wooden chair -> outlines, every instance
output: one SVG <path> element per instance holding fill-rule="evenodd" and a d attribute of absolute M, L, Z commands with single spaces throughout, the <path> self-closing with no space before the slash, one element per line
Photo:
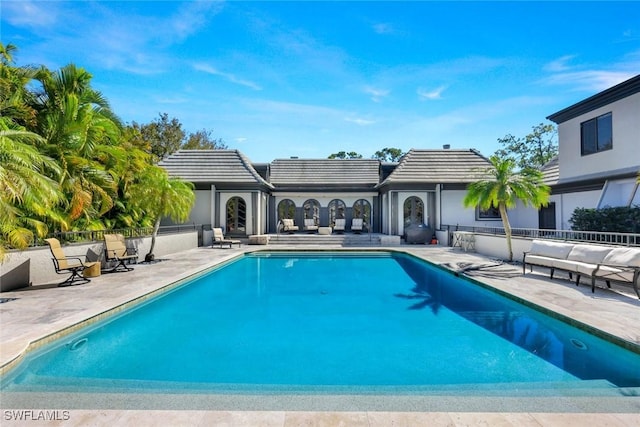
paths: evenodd
<path fill-rule="evenodd" d="M 59 284 L 59 286 L 67 286 L 75 284 L 82 284 L 90 282 L 90 279 L 81 275 L 85 270 L 99 264 L 98 262 L 89 262 L 83 261 L 84 256 L 66 256 L 58 239 L 53 238 L 45 239 L 45 240 L 49 246 L 53 257 L 52 259 L 56 273 L 61 274 L 71 273 L 71 276 Z"/>
<path fill-rule="evenodd" d="M 137 260 L 138 258 L 138 254 L 136 249 L 127 247 L 125 239 L 122 234 L 104 234 L 105 246 L 105 260 L 108 262 L 115 262 L 116 266 L 107 271 L 112 272 L 118 272 L 131 271 L 134 269 L 126 265 L 126 261 Z"/>

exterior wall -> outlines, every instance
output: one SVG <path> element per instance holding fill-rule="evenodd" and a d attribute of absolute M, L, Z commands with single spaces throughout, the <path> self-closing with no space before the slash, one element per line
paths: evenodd
<path fill-rule="evenodd" d="M 212 194 L 210 190 L 195 190 L 195 194 L 196 198 L 195 204 L 190 214 L 189 219 L 184 223 L 205 224 L 211 224 L 211 194 Z"/>
<path fill-rule="evenodd" d="M 497 236 L 482 234 L 477 234 L 474 236 L 475 240 L 475 251 L 489 257 L 506 260 L 509 258 L 506 238 L 503 236 Z M 531 239 L 519 238 L 516 236 L 512 236 L 512 252 L 514 261 L 522 261 L 523 257 L 523 252 L 530 250 L 532 241 Z"/>
<path fill-rule="evenodd" d="M 466 194 L 466 190 L 445 190 L 441 192 L 441 224 L 446 225 L 457 225 L 495 227 L 501 227 L 502 223 L 500 219 L 492 220 L 484 220 L 480 221 L 476 220 L 476 208 L 464 208 L 463 200 Z"/>
<path fill-rule="evenodd" d="M 55 273 L 51 253 L 48 246 L 27 249 L 23 251 L 10 251 L 1 266 L 3 272 L 9 271 L 23 263 L 26 259 L 30 259 L 30 280 L 33 285 L 37 285 L 62 282 L 68 275 L 60 275 Z M 196 248 L 198 247 L 198 232 L 192 232 L 157 236 L 154 252 L 156 259 L 161 258 L 170 254 Z M 64 245 L 63 250 L 67 256 L 77 255 L 82 256 L 87 255 L 91 259 L 104 261 L 104 244 L 100 242 L 92 242 L 91 243 Z M 143 261 L 150 248 L 151 241 L 150 237 L 126 239 L 133 242 L 138 249 L 138 261 Z"/>
<path fill-rule="evenodd" d="M 640 169 L 640 157 L 637 153 L 640 143 L 640 92 L 562 123 L 558 127 L 559 149 L 559 180 L 562 182 L 575 180 L 585 176 L 603 174 L 615 170 L 630 168 Z M 581 156 L 581 123 L 609 112 L 612 112 L 613 140 L 613 149 L 584 156 Z"/>
<path fill-rule="evenodd" d="M 512 228 L 538 228 L 539 216 L 538 209 L 530 206 L 526 207 L 524 205 L 521 201 L 517 201 L 516 207 L 508 210 L 509 221 Z M 502 227 L 502 222 L 500 221 L 496 227 Z"/>
<path fill-rule="evenodd" d="M 556 228 L 563 230 L 570 230 L 571 228 L 569 221 L 573 213 L 576 208 L 596 208 L 601 192 L 599 189 L 594 191 L 588 191 L 562 194 L 552 195 L 549 200 L 556 202 Z"/>

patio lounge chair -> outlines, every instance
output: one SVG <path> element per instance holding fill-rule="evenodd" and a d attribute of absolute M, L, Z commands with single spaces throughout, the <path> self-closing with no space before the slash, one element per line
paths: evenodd
<path fill-rule="evenodd" d="M 223 233 L 222 228 L 213 228 L 213 236 L 212 249 L 217 244 L 221 249 L 224 245 L 228 245 L 232 249 L 233 244 L 237 244 L 239 248 L 241 245 L 241 240 L 226 239 Z"/>
<path fill-rule="evenodd" d="M 49 246 L 53 257 L 52 259 L 56 273 L 61 274 L 71 273 L 71 276 L 59 284 L 59 286 L 66 286 L 74 284 L 82 284 L 90 282 L 90 279 L 81 275 L 84 270 L 90 268 L 99 263 L 97 262 L 89 262 L 83 261 L 84 256 L 66 256 L 58 239 L 53 238 L 45 239 L 45 240 Z"/>
<path fill-rule="evenodd" d="M 282 226 L 282 231 L 285 232 L 292 233 L 299 230 L 299 227 L 294 224 L 294 220 L 292 219 L 283 219 L 281 220 Z"/>
<path fill-rule="evenodd" d="M 346 230 L 345 229 L 346 220 L 342 218 L 343 219 L 335 219 L 333 229 L 333 231 L 338 233 L 342 233 Z"/>
<path fill-rule="evenodd" d="M 105 258 L 107 262 L 116 262 L 115 266 L 108 271 L 113 272 L 121 272 L 134 270 L 126 265 L 126 261 L 137 260 L 138 258 L 138 254 L 136 248 L 127 248 L 124 236 L 121 234 L 104 234 L 105 246 Z"/>
<path fill-rule="evenodd" d="M 318 230 L 318 226 L 316 223 L 315 219 L 311 218 L 313 219 L 305 219 L 304 222 L 304 230 L 308 232 L 317 232 Z"/>
<path fill-rule="evenodd" d="M 351 231 L 358 234 L 362 232 L 364 224 L 362 218 L 353 218 L 352 220 Z"/>

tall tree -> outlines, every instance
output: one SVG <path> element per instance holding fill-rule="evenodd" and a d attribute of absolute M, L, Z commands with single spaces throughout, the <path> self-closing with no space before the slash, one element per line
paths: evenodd
<path fill-rule="evenodd" d="M 224 143 L 222 139 L 214 139 L 212 136 L 212 131 L 203 129 L 194 133 L 190 133 L 188 137 L 186 142 L 182 145 L 181 149 L 228 149 L 227 145 Z"/>
<path fill-rule="evenodd" d="M 497 141 L 504 147 L 496 151 L 496 155 L 503 158 L 511 158 L 515 160 L 518 168 L 523 169 L 528 167 L 538 169 L 544 165 L 558 154 L 557 130 L 554 125 L 541 123 L 531 128 L 532 132 L 523 138 L 514 136 L 509 134 Z"/>
<path fill-rule="evenodd" d="M 397 148 L 383 148 L 382 150 L 376 151 L 372 157 L 373 159 L 377 159 L 384 162 L 398 162 L 405 153 L 401 149 Z"/>
<path fill-rule="evenodd" d="M 465 207 L 479 207 L 485 210 L 493 207 L 498 209 L 505 229 L 509 261 L 513 261 L 512 240 L 512 232 L 508 217 L 507 210 L 516 206 L 516 201 L 520 200 L 525 206 L 539 207 L 548 205 L 550 187 L 542 183 L 542 175 L 538 170 L 531 168 L 525 168 L 516 173 L 516 162 L 512 159 L 494 155 L 489 158 L 492 166 L 484 171 L 490 178 L 477 181 L 468 185 L 466 195 L 463 201 Z"/>
<path fill-rule="evenodd" d="M 55 222 L 57 218 L 53 210 L 54 206 L 63 199 L 58 184 L 53 178 L 59 177 L 60 169 L 55 161 L 39 151 L 45 140 L 38 135 L 25 129 L 24 125 L 33 125 L 35 121 L 35 111 L 30 104 L 35 99 L 27 87 L 35 75 L 35 68 L 14 66 L 13 57 L 16 47 L 10 44 L 6 46 L 0 43 L 0 262 L 3 257 L 7 247 L 23 249 L 33 242 L 35 235 L 43 237 L 48 229 L 44 221 Z"/>
<path fill-rule="evenodd" d="M 195 201 L 194 187 L 191 183 L 175 178 L 170 178 L 165 170 L 157 166 L 151 166 L 146 168 L 137 181 L 130 189 L 131 203 L 145 211 L 154 221 L 151 246 L 145 257 L 145 261 L 153 261 L 154 257 L 153 251 L 155 246 L 156 238 L 162 218 L 168 217 L 177 222 L 183 222 L 188 218 Z"/>
<path fill-rule="evenodd" d="M 328 159 L 360 159 L 363 157 L 361 154 L 354 152 L 349 152 L 341 151 L 337 153 L 334 153 L 328 156 Z"/>
<path fill-rule="evenodd" d="M 6 118 L 0 116 L 0 262 L 3 258 L 7 246 L 19 249 L 23 249 L 33 242 L 34 233 L 40 237 L 44 237 L 48 229 L 42 218 L 57 219 L 53 208 L 62 198 L 57 182 L 51 179 L 47 175 L 55 176 L 61 172 L 58 165 L 51 159 L 39 152 L 34 143 L 39 142 L 43 139 L 36 134 L 22 130 L 13 130 L 8 127 Z"/>
<path fill-rule="evenodd" d="M 114 179 L 105 168 L 106 158 L 122 152 L 113 149 L 120 136 L 120 122 L 101 93 L 92 89 L 90 83 L 92 76 L 85 70 L 70 64 L 53 73 L 44 67 L 39 70 L 36 77 L 42 86 L 35 105 L 37 116 L 36 133 L 44 137 L 46 141 L 45 153 L 56 160 L 61 165 L 62 173 L 59 181 L 68 204 L 64 212 L 73 228 L 91 229 L 104 228 L 99 217 L 112 208 L 116 187 Z"/>
<path fill-rule="evenodd" d="M 154 164 L 180 149 L 185 138 L 185 133 L 180 122 L 177 118 L 169 118 L 168 113 L 160 113 L 158 118 L 150 123 L 141 125 L 133 122 L 132 126 L 139 130 L 141 137 L 150 147 L 151 153 L 154 157 Z"/>

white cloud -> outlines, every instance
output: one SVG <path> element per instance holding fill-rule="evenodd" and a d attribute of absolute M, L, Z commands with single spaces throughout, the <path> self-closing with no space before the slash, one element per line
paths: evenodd
<path fill-rule="evenodd" d="M 354 123 L 360 126 L 367 126 L 377 123 L 373 120 L 371 120 L 360 118 L 350 117 L 346 117 L 344 120 L 351 123 Z"/>
<path fill-rule="evenodd" d="M 428 90 L 421 88 L 417 88 L 417 93 L 421 100 L 435 100 L 442 99 L 442 92 L 448 87 L 444 86 L 441 86 L 437 88 L 432 90 Z"/>
<path fill-rule="evenodd" d="M 14 26 L 22 26 L 35 28 L 46 27 L 50 27 L 56 23 L 58 14 L 55 5 L 47 4 L 45 8 L 41 2 L 25 0 L 21 1 L 10 1 L 2 2 L 2 13 L 5 19 Z"/>
<path fill-rule="evenodd" d="M 395 32 L 393 27 L 391 24 L 387 23 L 377 23 L 372 26 L 375 33 L 380 34 L 391 34 Z"/>
<path fill-rule="evenodd" d="M 548 84 L 573 86 L 577 90 L 594 91 L 598 92 L 616 85 L 638 74 L 633 71 L 619 71 L 597 70 L 586 70 L 582 71 L 559 73 L 549 77 L 544 81 Z"/>
<path fill-rule="evenodd" d="M 569 60 L 570 61 L 577 56 L 575 55 L 565 55 L 552 61 L 548 63 L 543 66 L 543 70 L 551 72 L 561 72 L 566 71 L 571 68 L 568 64 Z"/>
<path fill-rule="evenodd" d="M 367 86 L 363 89 L 366 94 L 371 95 L 371 99 L 375 102 L 379 102 L 385 97 L 389 95 L 390 91 L 385 89 L 380 89 L 369 86 Z"/>
<path fill-rule="evenodd" d="M 213 75 L 219 76 L 223 78 L 232 83 L 247 87 L 256 90 L 262 90 L 262 87 L 256 83 L 248 80 L 242 79 L 230 73 L 223 72 L 210 65 L 202 63 L 197 63 L 193 65 L 193 69 L 200 71 Z"/>

